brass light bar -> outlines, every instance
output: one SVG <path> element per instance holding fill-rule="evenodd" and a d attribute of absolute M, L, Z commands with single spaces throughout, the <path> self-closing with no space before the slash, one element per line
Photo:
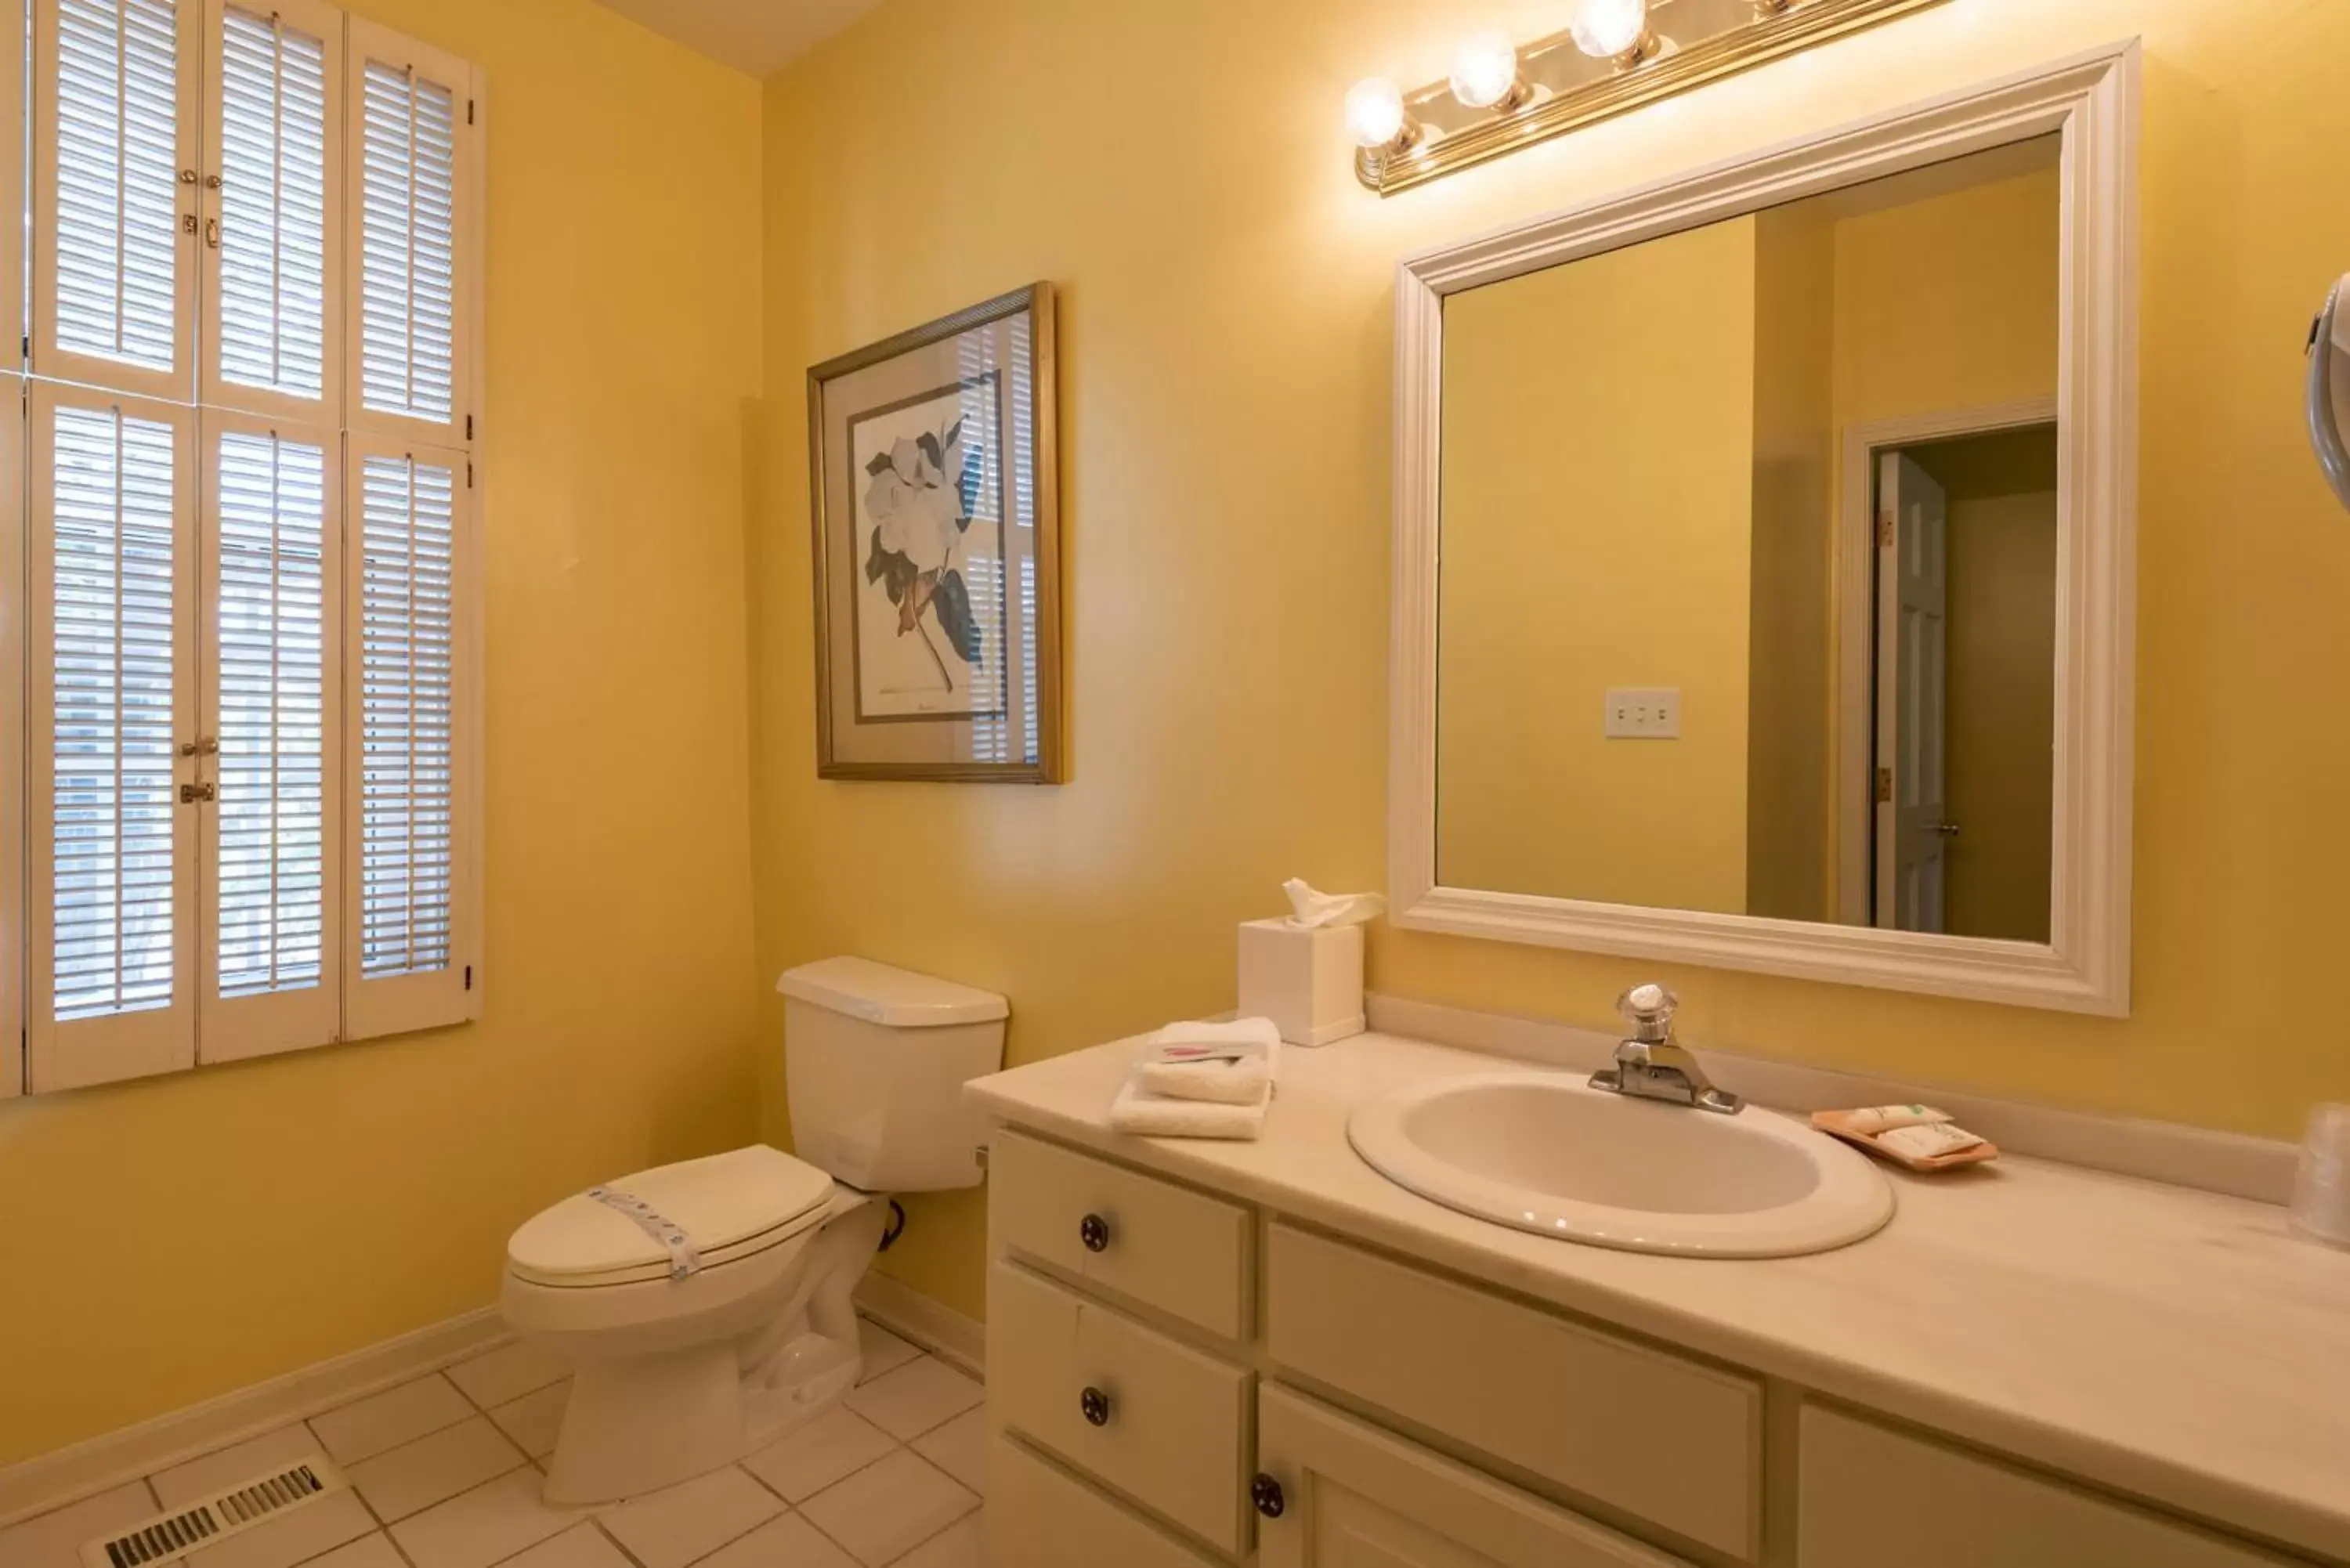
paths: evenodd
<path fill-rule="evenodd" d="M 1492 110 L 1464 109 L 1445 80 L 1403 94 L 1404 130 L 1388 145 L 1357 150 L 1355 170 L 1362 184 L 1385 197 L 1614 116 L 1939 3 L 1943 0 L 1654 0 L 1653 27 L 1671 47 L 1618 61 L 1596 61 L 1576 47 L 1570 30 L 1555 33 L 1519 50 L 1524 78 L 1533 91 Z M 1676 36 L 1675 25 L 1700 22 L 1708 10 L 1732 13 L 1731 24 L 1695 39 Z"/>

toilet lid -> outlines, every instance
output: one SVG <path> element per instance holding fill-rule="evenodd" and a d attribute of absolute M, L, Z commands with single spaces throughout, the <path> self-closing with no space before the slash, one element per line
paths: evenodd
<path fill-rule="evenodd" d="M 642 1171 L 607 1184 L 611 1191 L 631 1196 L 685 1231 L 704 1267 L 750 1255 L 803 1232 L 822 1219 L 835 1189 L 830 1176 L 777 1149 L 754 1147 Z M 517 1276 L 541 1283 L 577 1285 L 667 1278 L 671 1257 L 664 1245 L 634 1220 L 608 1204 L 581 1194 L 564 1199 L 523 1225 L 509 1242 L 509 1266 Z"/>

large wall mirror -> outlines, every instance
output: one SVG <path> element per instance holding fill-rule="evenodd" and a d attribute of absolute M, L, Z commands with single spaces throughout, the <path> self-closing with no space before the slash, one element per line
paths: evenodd
<path fill-rule="evenodd" d="M 2126 1011 L 2132 421 L 2134 51 L 2121 49 L 1406 264 L 1401 278 L 1395 889 L 1404 925 L 2105 1012 Z"/>

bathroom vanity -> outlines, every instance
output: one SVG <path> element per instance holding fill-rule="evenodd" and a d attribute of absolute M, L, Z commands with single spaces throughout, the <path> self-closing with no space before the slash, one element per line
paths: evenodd
<path fill-rule="evenodd" d="M 970 1091 L 992 1119 L 988 1354 L 993 1552 L 1004 1568 L 1436 1565 L 2002 1568 L 2214 1568 L 2350 1560 L 2350 1256 L 2293 1239 L 2271 1206 L 2025 1158 L 1955 1179 L 1894 1176 L 1899 1210 L 1888 1227 L 1856 1245 L 1804 1257 L 1738 1261 L 1634 1254 L 1538 1236 L 1461 1214 L 1392 1184 L 1354 1154 L 1345 1129 L 1356 1107 L 1398 1089 L 1492 1070 L 1495 1058 L 1374 1033 L 1318 1052 L 1288 1052 L 1264 1139 L 1235 1144 L 1122 1138 L 1105 1116 L 1139 1043 L 1111 1044 L 983 1079 Z"/>

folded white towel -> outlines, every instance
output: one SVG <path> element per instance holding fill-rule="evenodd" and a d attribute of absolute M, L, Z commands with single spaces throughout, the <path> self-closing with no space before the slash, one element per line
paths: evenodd
<path fill-rule="evenodd" d="M 1270 1085 L 1262 1098 L 1243 1106 L 1169 1098 L 1151 1094 L 1130 1079 L 1120 1089 L 1109 1110 L 1109 1122 L 1114 1130 L 1139 1136 L 1253 1140 L 1261 1136 L 1270 1102 Z"/>
<path fill-rule="evenodd" d="M 1237 1060 L 1219 1056 L 1191 1061 L 1143 1060 L 1137 1071 L 1136 1081 L 1149 1093 L 1170 1098 L 1230 1105 L 1246 1105 L 1263 1100 L 1274 1082 L 1274 1056 L 1252 1056 Z"/>
<path fill-rule="evenodd" d="M 1220 1055 L 1232 1059 L 1268 1054 L 1280 1045 L 1279 1028 L 1268 1018 L 1246 1018 L 1226 1023 L 1187 1021 L 1168 1023 L 1151 1036 L 1152 1058 L 1159 1060 L 1176 1060 Z"/>

